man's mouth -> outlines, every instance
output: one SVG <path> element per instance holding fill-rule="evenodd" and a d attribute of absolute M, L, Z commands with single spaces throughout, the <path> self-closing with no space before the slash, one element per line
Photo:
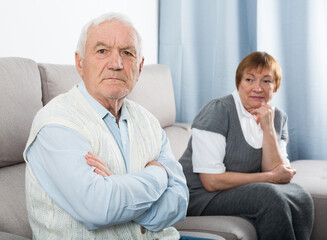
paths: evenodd
<path fill-rule="evenodd" d="M 114 81 L 121 81 L 125 82 L 127 81 L 121 78 L 113 77 L 106 77 L 101 80 L 107 81 L 105 80 Z"/>

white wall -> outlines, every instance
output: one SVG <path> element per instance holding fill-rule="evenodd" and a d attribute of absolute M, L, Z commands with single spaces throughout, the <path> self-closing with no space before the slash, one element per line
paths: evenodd
<path fill-rule="evenodd" d="M 120 12 L 128 15 L 141 35 L 143 40 L 143 51 L 145 58 L 145 64 L 157 63 L 158 51 L 158 0 L 0 0 L 0 57 L 23 57 L 30 58 L 38 62 L 47 63 L 74 64 L 74 53 L 77 42 L 82 26 L 90 20 L 102 14 L 109 12 Z"/>

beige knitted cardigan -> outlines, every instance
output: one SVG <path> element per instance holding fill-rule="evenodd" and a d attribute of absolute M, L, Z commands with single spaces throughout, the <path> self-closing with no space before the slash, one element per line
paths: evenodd
<path fill-rule="evenodd" d="M 36 179 L 26 158 L 26 150 L 32 143 L 43 126 L 50 124 L 57 124 L 65 126 L 75 130 L 82 134 L 91 144 L 93 152 L 106 162 L 114 174 L 125 174 L 125 168 L 124 161 L 117 144 L 107 127 L 101 118 L 90 105 L 80 92 L 76 86 L 67 93 L 60 95 L 54 99 L 38 112 L 33 122 L 29 138 L 24 153 L 24 158 L 26 162 L 26 200 L 29 219 L 33 233 L 33 238 L 42 240 L 49 239 L 72 239 L 76 240 L 85 239 L 120 239 L 124 240 L 147 239 L 179 239 L 179 234 L 176 229 L 170 227 L 157 232 L 146 230 L 136 223 L 132 222 L 116 225 L 93 231 L 88 231 L 84 225 L 73 218 L 64 210 L 57 205 L 46 193 Z M 128 123 L 131 151 L 131 172 L 137 172 L 141 171 L 148 161 L 157 159 L 160 152 L 162 140 L 162 130 L 156 118 L 144 108 L 133 102 L 125 99 L 125 103 L 130 116 Z"/>

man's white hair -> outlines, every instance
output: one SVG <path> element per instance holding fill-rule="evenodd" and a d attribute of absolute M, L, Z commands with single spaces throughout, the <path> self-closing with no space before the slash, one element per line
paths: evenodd
<path fill-rule="evenodd" d="M 80 56 L 83 59 L 85 55 L 85 48 L 87 37 L 87 33 L 90 27 L 93 26 L 97 26 L 102 23 L 104 22 L 111 21 L 117 21 L 133 28 L 137 36 L 138 44 L 138 60 L 141 61 L 143 56 L 142 53 L 142 40 L 140 35 L 133 25 L 129 18 L 127 16 L 120 13 L 116 13 L 112 12 L 114 13 L 108 13 L 100 16 L 90 21 L 86 24 L 84 26 L 81 31 L 80 35 L 76 49 L 76 51 Z"/>

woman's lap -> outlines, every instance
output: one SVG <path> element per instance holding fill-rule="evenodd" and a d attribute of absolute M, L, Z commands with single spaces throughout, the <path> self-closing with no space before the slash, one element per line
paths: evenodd
<path fill-rule="evenodd" d="M 202 215 L 242 215 L 242 213 L 248 214 L 264 207 L 275 204 L 276 201 L 292 199 L 292 200 L 300 198 L 303 195 L 307 194 L 305 190 L 298 185 L 294 184 L 282 184 L 260 183 L 252 183 L 224 191 L 220 192 L 215 196 L 204 210 Z"/>
<path fill-rule="evenodd" d="M 312 228 L 313 215 L 312 198 L 308 192 L 298 185 L 290 183 L 290 184 L 253 183 L 252 183 L 218 193 L 211 201 L 204 210 L 201 215 L 230 215 L 243 217 L 249 220 L 255 227 L 257 231 L 259 239 L 268 239 L 269 235 L 276 237 L 277 231 L 285 235 L 285 239 L 295 239 L 294 234 L 298 239 L 308 239 L 308 237 L 299 238 L 298 235 L 309 235 Z M 294 229 L 295 234 L 289 230 Z"/>

